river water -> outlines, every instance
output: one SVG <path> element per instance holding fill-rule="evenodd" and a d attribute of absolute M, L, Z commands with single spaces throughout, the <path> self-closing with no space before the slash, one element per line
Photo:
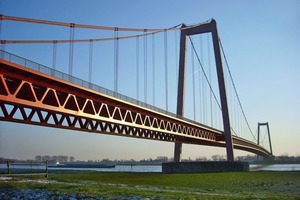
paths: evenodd
<path fill-rule="evenodd" d="M 114 168 L 76 168 L 76 170 L 91 170 L 95 171 L 114 172 L 162 172 L 162 166 L 160 165 L 131 165 L 133 166 L 127 165 L 116 165 L 116 167 Z M 271 165 L 250 165 L 250 171 L 300 171 L 300 164 L 273 164 Z M 49 170 L 72 170 L 75 168 L 49 168 Z"/>
<path fill-rule="evenodd" d="M 300 171 L 300 164 L 271 164 L 269 165 L 250 165 L 250 171 Z"/>
<path fill-rule="evenodd" d="M 89 170 L 93 171 L 114 172 L 162 172 L 162 166 L 160 165 L 116 165 L 115 168 L 65 168 L 54 167 L 56 168 L 49 167 L 49 171 L 60 170 Z M 300 164 L 273 164 L 271 165 L 250 165 L 250 171 L 300 171 Z M 3 164 L 0 164 L 0 172 L 2 173 L 7 171 L 6 168 L 7 166 Z M 21 168 L 21 166 L 17 166 L 16 168 Z M 40 166 L 40 170 L 42 170 Z"/>

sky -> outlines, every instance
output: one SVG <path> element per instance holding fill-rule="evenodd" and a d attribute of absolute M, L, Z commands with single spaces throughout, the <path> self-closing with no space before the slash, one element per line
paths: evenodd
<path fill-rule="evenodd" d="M 281 1 L 275 0 L 230 1 L 174 0 L 161 1 L 157 0 L 100 1 L 92 0 L 85 1 L 73 0 L 48 0 L 44 1 L 32 0 L 0 0 L 0 13 L 4 15 L 81 24 L 86 24 L 116 27 L 149 28 L 167 28 L 183 23 L 190 25 L 200 23 L 213 18 L 217 21 L 219 35 L 237 90 L 251 129 L 257 134 L 257 122 L 269 122 L 274 156 L 286 154 L 296 156 L 300 154 L 300 95 L 299 91 L 300 81 L 300 2 L 296 0 Z M 37 155 L 67 155 L 79 160 L 128 159 L 146 159 L 161 156 L 173 157 L 174 143 L 136 139 L 73 131 L 6 122 L 0 122 L 0 157 L 20 159 L 32 159 Z M 176 50 L 180 32 L 167 32 L 168 53 L 165 57 L 164 34 L 157 35 L 155 39 L 156 91 L 155 106 L 165 109 L 167 104 L 170 112 L 175 112 L 176 98 L 176 91 L 173 86 L 176 82 Z M 144 55 L 143 47 L 144 39 L 140 38 L 139 43 L 140 87 L 137 93 L 134 72 L 136 65 L 136 39 L 119 42 L 119 92 L 145 102 L 143 79 Z M 0 40 L 35 39 L 69 39 L 69 29 L 65 28 L 8 21 L 1 21 Z M 108 89 L 113 89 L 114 42 L 104 42 L 93 46 L 93 82 Z M 53 59 L 53 45 L 7 45 L 0 48 L 12 53 L 51 67 Z M 73 75 L 88 80 L 89 44 L 75 45 Z M 206 147 L 195 145 L 183 145 L 183 158 L 209 157 L 216 154 L 225 155 L 225 148 Z M 69 45 L 58 45 L 57 50 L 57 70 L 68 72 Z M 187 91 L 186 116 L 193 119 L 192 96 L 192 78 L 198 72 L 190 67 L 187 73 Z M 75 39 L 88 39 L 106 37 L 114 37 L 114 32 L 102 32 L 91 30 L 75 30 Z M 146 64 L 149 69 L 147 88 L 147 103 L 153 104 L 151 88 L 152 78 L 150 71 L 153 59 L 151 53 L 151 37 L 147 37 L 147 59 Z M 199 53 L 199 57 L 208 57 L 211 51 L 210 40 L 205 34 L 201 39 L 193 37 L 195 44 L 202 40 L 204 53 Z M 209 112 L 209 99 L 203 106 L 197 105 L 196 119 L 203 123 L 205 118 L 210 118 L 199 113 Z M 167 103 L 164 85 L 164 68 L 167 56 L 168 68 L 169 99 Z M 215 64 L 209 58 L 202 63 L 206 66 Z M 235 155 L 246 155 L 250 153 L 236 150 Z M 215 81 L 214 69 L 212 68 L 210 78 Z M 188 57 L 189 66 L 193 61 Z M 120 36 L 133 33 L 120 33 Z"/>

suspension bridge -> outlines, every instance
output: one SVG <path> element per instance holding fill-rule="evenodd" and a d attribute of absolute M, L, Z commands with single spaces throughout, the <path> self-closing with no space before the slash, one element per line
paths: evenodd
<path fill-rule="evenodd" d="M 225 147 L 228 161 L 234 161 L 234 148 L 254 153 L 265 158 L 273 157 L 269 131 L 269 150 L 260 143 L 260 134 L 256 137 L 250 127 L 237 92 L 217 29 L 216 21 L 212 19 L 200 24 L 189 26 L 182 24 L 169 28 L 160 29 L 130 28 L 111 27 L 81 24 L 58 22 L 1 15 L 0 88 L 0 120 L 20 123 L 120 136 L 171 142 L 175 143 L 174 154 L 174 161 L 180 163 L 183 143 L 221 147 Z M 11 23 L 18 23 L 60 28 L 69 30 L 68 39 L 24 39 L 20 40 L 10 39 L 4 39 L 6 30 L 4 21 Z M 49 57 L 52 62 L 52 68 L 14 54 L 4 49 L 24 47 L 29 51 L 41 46 L 49 50 L 46 56 L 43 50 L 35 51 L 43 57 Z M 92 36 L 95 30 L 109 37 L 94 38 L 88 37 L 79 30 L 91 31 Z M 228 101 L 227 90 L 231 94 Z M 259 123 L 259 127 L 266 124 Z M 174 41 L 170 41 L 173 35 Z M 101 53 L 95 53 L 102 49 Z M 84 57 L 87 62 L 83 63 Z M 226 68 L 222 67 L 225 62 Z M 204 56 L 208 58 L 205 62 Z"/>

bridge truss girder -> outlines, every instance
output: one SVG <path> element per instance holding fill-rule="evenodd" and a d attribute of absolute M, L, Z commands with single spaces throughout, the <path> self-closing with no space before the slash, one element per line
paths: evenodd
<path fill-rule="evenodd" d="M 113 135 L 164 141 L 214 146 L 225 147 L 225 140 L 222 132 L 202 125 L 196 124 L 142 107 L 83 87 L 42 73 L 1 59 L 0 76 L 0 120 L 14 122 L 36 125 L 59 128 Z M 257 145 L 236 137 L 234 138 L 235 148 L 245 150 L 256 153 L 262 156 L 268 155 L 267 151 Z"/>

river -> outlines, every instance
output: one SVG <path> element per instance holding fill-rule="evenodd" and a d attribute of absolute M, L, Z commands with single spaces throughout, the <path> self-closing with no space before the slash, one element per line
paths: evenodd
<path fill-rule="evenodd" d="M 162 172 L 162 166 L 160 165 L 116 165 L 115 168 L 64 168 L 66 167 L 62 168 L 57 167 L 53 168 L 49 167 L 49 171 L 62 170 L 89 170 L 93 171 L 114 172 Z M 270 165 L 250 165 L 250 171 L 300 171 L 300 164 L 272 164 Z M 0 164 L 0 173 L 2 170 L 2 173 L 7 171 L 6 168 L 7 166 L 3 164 Z M 17 166 L 19 167 L 14 167 L 17 168 L 21 168 L 21 166 Z M 41 171 L 41 167 L 39 167 L 40 169 Z"/>
<path fill-rule="evenodd" d="M 250 171 L 300 171 L 300 164 L 278 164 L 262 165 L 257 165 L 251 164 L 250 167 Z"/>
<path fill-rule="evenodd" d="M 114 168 L 76 168 L 76 170 L 91 170 L 96 171 L 115 172 L 162 172 L 162 166 L 160 165 L 131 165 L 133 166 L 127 165 L 116 165 L 116 167 Z M 300 164 L 273 164 L 271 165 L 250 165 L 250 171 L 300 171 Z M 49 170 L 72 170 L 75 168 L 49 168 Z"/>

